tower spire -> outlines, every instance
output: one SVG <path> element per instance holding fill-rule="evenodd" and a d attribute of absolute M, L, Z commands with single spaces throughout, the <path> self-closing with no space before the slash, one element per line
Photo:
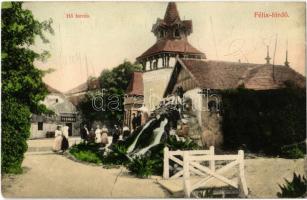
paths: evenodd
<path fill-rule="evenodd" d="M 288 42 L 287 40 L 286 51 L 286 58 L 285 63 L 284 63 L 286 67 L 289 67 L 288 56 Z"/>
<path fill-rule="evenodd" d="M 267 57 L 265 58 L 266 62 L 266 64 L 270 64 L 270 61 L 271 59 L 269 55 L 269 46 L 267 46 Z"/>
<path fill-rule="evenodd" d="M 167 24 L 171 24 L 178 19 L 179 21 L 180 19 L 180 18 L 176 3 L 174 2 L 169 2 L 165 13 L 164 20 Z"/>
<path fill-rule="evenodd" d="M 288 56 L 288 50 L 286 50 L 286 58 L 285 63 L 284 63 L 286 67 L 289 67 Z"/>

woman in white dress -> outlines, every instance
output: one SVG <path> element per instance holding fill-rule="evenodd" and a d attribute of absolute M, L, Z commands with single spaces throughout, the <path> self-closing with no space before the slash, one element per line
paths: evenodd
<path fill-rule="evenodd" d="M 68 140 L 69 136 L 69 130 L 68 132 L 69 128 L 68 126 L 63 126 L 62 128 L 63 136 L 65 136 Z"/>
<path fill-rule="evenodd" d="M 97 127 L 95 131 L 95 142 L 97 143 L 101 143 L 101 132 L 102 132 L 98 124 Z"/>
<path fill-rule="evenodd" d="M 56 152 L 61 150 L 61 146 L 63 138 L 62 135 L 62 131 L 59 129 L 62 127 L 58 126 L 57 125 L 57 130 L 55 130 L 55 138 L 53 146 L 53 151 L 57 151 Z"/>

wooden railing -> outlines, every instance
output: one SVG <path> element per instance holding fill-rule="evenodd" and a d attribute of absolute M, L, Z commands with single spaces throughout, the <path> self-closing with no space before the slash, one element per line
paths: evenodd
<path fill-rule="evenodd" d="M 184 192 L 186 197 L 190 197 L 192 191 L 198 188 L 204 187 L 210 180 L 217 179 L 237 189 L 247 198 L 248 193 L 248 189 L 246 183 L 244 172 L 244 151 L 239 150 L 237 155 L 215 155 L 214 148 L 212 145 L 209 150 L 203 150 L 181 151 L 171 151 L 165 146 L 164 153 L 164 164 L 163 179 L 173 179 L 183 177 Z M 237 167 L 237 182 L 231 180 L 224 176 L 222 174 L 229 170 Z M 170 160 L 176 163 L 183 168 L 170 177 L 169 171 L 170 167 Z M 191 186 L 190 179 L 190 174 L 203 177 L 205 177 Z M 216 161 L 228 161 L 228 163 L 217 169 L 216 168 Z M 205 162 L 209 162 L 209 166 L 202 165 L 201 163 Z"/>

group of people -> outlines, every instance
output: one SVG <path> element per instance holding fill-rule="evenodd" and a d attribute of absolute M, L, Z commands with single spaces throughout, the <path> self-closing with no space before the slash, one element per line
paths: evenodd
<path fill-rule="evenodd" d="M 57 126 L 57 129 L 55 131 L 55 138 L 53 146 L 53 151 L 56 152 L 62 153 L 68 149 L 69 148 L 69 144 L 68 140 L 69 136 L 69 131 L 68 133 L 69 127 L 67 126 Z"/>
<path fill-rule="evenodd" d="M 132 129 L 135 130 L 136 130 L 137 127 L 141 126 L 142 117 L 140 112 L 138 112 L 137 115 L 134 113 L 132 115 Z"/>
<path fill-rule="evenodd" d="M 99 125 L 97 125 L 95 131 L 94 128 L 88 129 L 87 125 L 84 125 L 81 131 L 80 135 L 83 142 L 88 143 L 100 143 L 102 147 L 106 147 L 109 143 L 116 144 L 119 140 L 123 140 L 124 139 L 130 135 L 130 131 L 128 127 L 123 127 L 123 129 L 120 129 L 120 127 L 116 125 L 114 125 L 113 129 L 109 130 L 104 124 L 102 128 L 102 130 Z M 112 137 L 107 137 L 110 136 Z"/>

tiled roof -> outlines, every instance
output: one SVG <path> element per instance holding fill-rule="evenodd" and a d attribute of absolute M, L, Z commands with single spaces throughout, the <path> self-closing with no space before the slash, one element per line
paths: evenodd
<path fill-rule="evenodd" d="M 168 40 L 160 40 L 158 41 L 151 47 L 140 56 L 136 59 L 141 59 L 141 58 L 157 54 L 163 52 L 178 53 L 182 53 L 197 54 L 202 56 L 202 58 L 205 58 L 205 54 L 195 48 L 186 40 L 172 40 L 166 39 Z"/>
<path fill-rule="evenodd" d="M 134 72 L 132 75 L 132 76 L 126 91 L 126 94 L 133 95 L 143 95 L 143 79 L 142 72 Z"/>
<path fill-rule="evenodd" d="M 278 65 L 274 65 L 274 80 L 273 77 L 273 66 L 265 64 L 258 64 L 242 63 L 234 62 L 216 61 L 212 61 L 185 59 L 181 59 L 180 62 L 184 64 L 184 66 L 198 85 L 198 86 L 202 88 L 221 89 L 227 89 L 236 88 L 243 84 L 245 88 L 251 89 L 260 90 L 274 89 L 279 88 L 284 86 L 284 82 L 289 80 L 293 82 L 300 87 L 306 87 L 306 78 L 289 67 Z"/>
<path fill-rule="evenodd" d="M 72 96 L 68 96 L 67 99 L 75 106 L 76 106 L 83 101 L 86 97 L 86 95 L 84 94 L 79 94 L 81 95 Z"/>
<path fill-rule="evenodd" d="M 74 94 L 87 91 L 88 88 L 87 83 L 88 82 L 85 82 L 72 89 L 66 92 L 65 94 L 69 95 L 70 94 Z"/>
<path fill-rule="evenodd" d="M 94 78 L 89 80 L 88 81 L 83 83 L 72 89 L 66 92 L 65 94 L 70 95 L 79 93 L 86 92 L 89 90 L 95 90 L 100 88 L 100 83 L 98 78 Z"/>

